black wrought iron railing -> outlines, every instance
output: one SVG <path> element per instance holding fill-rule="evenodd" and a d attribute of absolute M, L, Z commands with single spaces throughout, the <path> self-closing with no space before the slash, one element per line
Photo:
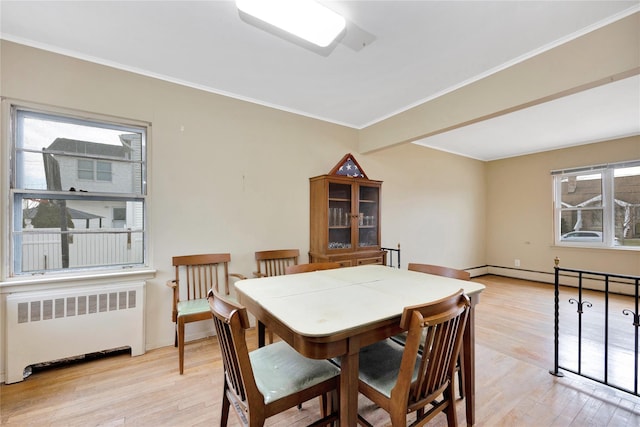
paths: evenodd
<path fill-rule="evenodd" d="M 553 375 L 564 376 L 561 371 L 567 371 L 622 391 L 639 396 L 639 378 L 640 286 L 640 277 L 557 267 L 560 261 L 556 257 L 555 264 L 554 359 L 554 368 L 549 372 Z M 566 277 L 571 277 L 577 280 L 577 288 L 562 288 L 563 296 L 571 296 L 561 305 L 560 297 L 560 274 Z M 631 290 L 632 296 L 623 296 L 610 291 L 613 283 L 618 287 Z M 585 282 L 595 282 L 604 286 L 604 290 L 595 292 L 585 288 Z"/>
<path fill-rule="evenodd" d="M 386 265 L 388 266 L 400 268 L 400 245 L 398 242 L 397 248 L 388 248 L 382 247 L 381 250 L 386 252 Z"/>

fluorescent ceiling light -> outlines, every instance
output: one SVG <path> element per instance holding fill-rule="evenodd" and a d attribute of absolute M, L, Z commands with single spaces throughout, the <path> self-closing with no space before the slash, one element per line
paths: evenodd
<path fill-rule="evenodd" d="M 241 11 L 321 47 L 327 47 L 344 30 L 346 23 L 344 18 L 335 12 L 312 0 L 236 0 L 237 7 Z"/>

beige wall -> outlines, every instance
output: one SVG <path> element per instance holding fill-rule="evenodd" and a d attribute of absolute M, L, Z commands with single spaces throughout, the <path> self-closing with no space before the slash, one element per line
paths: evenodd
<path fill-rule="evenodd" d="M 383 244 L 389 248 L 401 243 L 403 267 L 410 262 L 419 262 L 446 265 L 456 268 L 470 268 L 485 265 L 485 203 L 486 197 L 485 174 L 485 163 L 475 160 L 411 144 L 406 144 L 365 155 L 368 175 L 383 178 Z"/>
<path fill-rule="evenodd" d="M 521 260 L 521 269 L 552 273 L 555 256 L 560 257 L 561 267 L 613 272 L 620 274 L 640 275 L 640 252 L 620 249 L 593 249 L 558 247 L 554 246 L 553 225 L 552 178 L 550 174 L 552 170 L 636 159 L 640 159 L 640 136 L 628 138 L 501 160 L 487 163 L 487 265 L 512 268 L 516 258 Z"/>
<path fill-rule="evenodd" d="M 173 255 L 203 252 L 231 252 L 232 270 L 247 275 L 254 271 L 253 251 L 287 247 L 300 248 L 305 263 L 309 242 L 309 177 L 327 173 L 347 151 L 353 153 L 370 178 L 384 181 L 382 192 L 382 232 L 384 245 L 402 244 L 404 261 L 431 261 L 462 267 L 484 264 L 485 202 L 484 163 L 412 145 L 399 146 L 363 156 L 357 152 L 358 136 L 355 130 L 43 51 L 3 41 L 0 45 L 0 90 L 3 97 L 151 122 L 152 128 L 149 150 L 148 204 L 150 268 L 156 269 L 155 278 L 147 282 L 146 344 L 148 349 L 173 344 L 173 325 L 170 320 L 170 291 L 164 284 L 172 276 L 171 259 Z M 2 241 L 6 242 L 7 205 L 5 196 L 2 201 Z M 210 325 L 188 325 L 187 335 L 205 334 Z M 4 335 L 0 330 L 0 367 L 4 366 Z M 0 161 L 4 170 L 8 163 L 5 151 Z M 5 284 L 3 294 L 19 289 Z M 1 134 L 6 137 L 6 125 Z"/>

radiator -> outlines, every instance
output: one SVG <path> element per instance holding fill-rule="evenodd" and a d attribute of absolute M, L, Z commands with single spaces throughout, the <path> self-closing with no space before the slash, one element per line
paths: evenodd
<path fill-rule="evenodd" d="M 30 365 L 123 347 L 130 347 L 132 356 L 143 354 L 145 350 L 144 319 L 145 282 L 127 282 L 127 283 L 59 289 L 55 290 L 16 293 L 8 295 L 6 301 L 6 333 L 7 343 L 5 383 L 22 382 L 24 369 Z"/>

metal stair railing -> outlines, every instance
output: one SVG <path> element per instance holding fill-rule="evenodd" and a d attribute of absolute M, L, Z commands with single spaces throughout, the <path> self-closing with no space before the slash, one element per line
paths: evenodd
<path fill-rule="evenodd" d="M 640 313 L 639 307 L 640 297 L 640 277 L 583 270 L 563 268 L 559 268 L 559 260 L 556 256 L 555 262 L 554 323 L 554 366 L 550 373 L 559 377 L 563 376 L 562 370 L 581 376 L 624 392 L 639 396 L 639 347 Z M 576 306 L 577 319 L 577 367 L 564 366 L 560 364 L 560 288 L 559 279 L 561 273 L 569 273 L 569 277 L 577 278 L 577 298 L 569 298 L 568 304 Z M 594 365 L 593 360 L 600 352 L 593 339 L 585 339 L 583 327 L 583 316 L 596 325 L 601 321 L 603 332 L 602 352 L 603 356 L 601 377 L 585 372 L 583 357 L 585 342 L 589 345 L 588 364 L 591 371 Z M 622 309 L 620 313 L 612 313 L 610 309 L 610 286 L 613 279 L 618 283 L 626 284 L 634 287 L 633 292 L 634 298 L 633 307 Z M 596 318 L 602 313 L 595 310 L 594 303 L 585 299 L 583 293 L 584 288 L 583 282 L 588 279 L 600 280 L 604 282 L 603 302 L 598 300 L 598 303 L 603 303 L 603 319 Z M 630 388 L 614 382 L 610 379 L 612 352 L 618 358 L 615 365 L 615 369 L 624 373 L 633 370 L 633 383 Z M 628 323 L 628 329 L 622 328 L 614 328 L 617 339 L 621 337 L 620 342 L 633 342 L 633 349 L 612 347 L 610 340 L 612 334 L 610 323 L 613 318 L 618 325 Z M 630 353 L 634 354 L 630 361 L 631 366 L 620 366 L 620 354 Z M 622 322 L 622 316 L 629 316 L 630 322 Z M 568 350 L 566 341 L 563 345 L 563 350 Z M 576 356 L 574 352 L 568 356 Z M 616 320 L 612 316 L 619 316 Z"/>

